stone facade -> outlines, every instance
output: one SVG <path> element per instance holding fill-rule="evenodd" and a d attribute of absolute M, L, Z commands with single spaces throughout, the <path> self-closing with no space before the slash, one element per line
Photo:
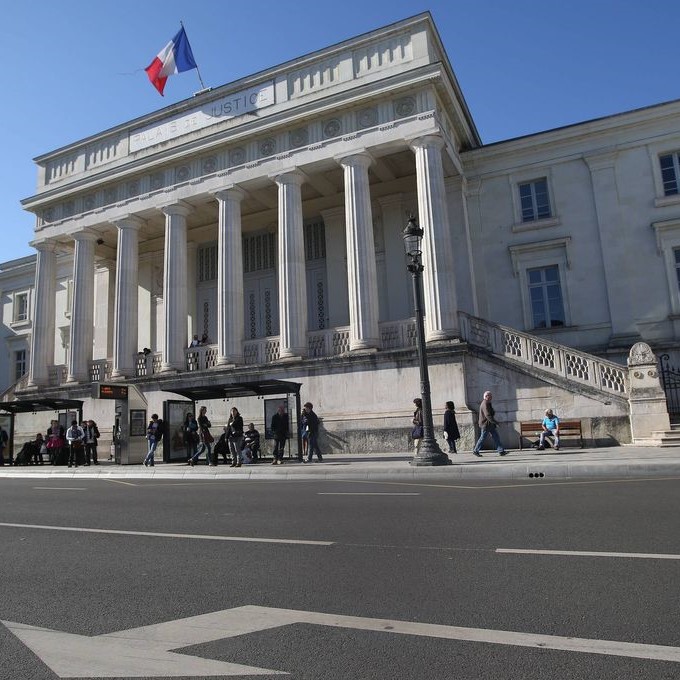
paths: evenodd
<path fill-rule="evenodd" d="M 424 306 L 436 423 L 447 399 L 454 400 L 471 442 L 475 407 L 484 389 L 493 388 L 509 428 L 551 406 L 564 416 L 612 423 L 611 432 L 590 439 L 630 441 L 626 404 L 579 390 L 566 372 L 562 382 L 468 351 L 474 344 L 464 314 L 527 332 L 552 344 L 588 351 L 624 364 L 631 345 L 642 340 L 655 350 L 676 353 L 680 336 L 680 195 L 671 180 L 680 170 L 680 101 L 483 146 L 429 14 L 423 14 L 202 94 L 37 158 L 38 190 L 22 204 L 37 216 L 34 245 L 39 254 L 0 271 L 4 291 L 28 291 L 31 301 L 25 327 L 10 327 L 8 343 L 27 348 L 27 379 L 14 390 L 15 397 L 43 392 L 87 396 L 91 380 L 119 380 L 137 383 L 155 412 L 173 395 L 163 387 L 191 381 L 216 385 L 262 376 L 298 381 L 323 416 L 330 449 L 402 449 L 418 381 L 411 292 L 401 234 L 411 211 L 423 226 Z M 207 346 L 186 350 L 193 334 L 209 337 Z M 246 416 L 262 424 L 261 405 L 245 406 Z M 5 324 L 18 303 L 5 292 Z M 226 416 L 226 406 L 214 404 L 213 423 Z M 574 355 L 566 360 L 585 367 L 591 359 Z M 6 385 L 17 377 L 4 370 Z"/>

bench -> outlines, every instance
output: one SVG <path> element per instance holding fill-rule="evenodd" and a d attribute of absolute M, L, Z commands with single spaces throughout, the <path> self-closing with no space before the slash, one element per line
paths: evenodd
<path fill-rule="evenodd" d="M 581 421 L 579 420 L 560 420 L 559 427 L 560 433 L 559 435 L 561 444 L 566 439 L 577 439 L 579 444 L 580 448 L 584 448 L 585 444 L 583 439 Z M 523 439 L 538 439 L 542 430 L 541 423 L 536 421 L 520 422 L 519 445 L 519 449 L 523 450 Z M 550 439 L 552 440 L 552 434 L 549 434 Z"/>

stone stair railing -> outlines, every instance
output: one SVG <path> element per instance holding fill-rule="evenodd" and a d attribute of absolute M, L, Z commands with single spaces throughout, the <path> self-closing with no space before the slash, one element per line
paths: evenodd
<path fill-rule="evenodd" d="M 461 339 L 471 345 L 483 348 L 495 355 L 527 366 L 580 385 L 585 385 L 605 394 L 628 398 L 629 394 L 628 373 L 627 367 L 545 339 L 503 325 L 490 322 L 463 312 L 459 312 Z"/>

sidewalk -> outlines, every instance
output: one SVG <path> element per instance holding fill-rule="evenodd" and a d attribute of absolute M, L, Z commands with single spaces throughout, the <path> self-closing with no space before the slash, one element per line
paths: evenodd
<path fill-rule="evenodd" d="M 212 480 L 296 480 L 309 479 L 342 480 L 420 481 L 453 483 L 465 480 L 558 480 L 581 478 L 674 477 L 680 478 L 680 447 L 616 447 L 587 449 L 569 448 L 558 451 L 510 450 L 508 455 L 501 458 L 492 451 L 484 451 L 481 459 L 468 452 L 450 455 L 453 465 L 438 467 L 417 467 L 409 465 L 411 455 L 390 453 L 352 454 L 326 454 L 323 463 L 302 464 L 287 458 L 282 466 L 272 466 L 269 461 L 233 469 L 227 465 L 211 467 L 201 463 L 193 467 L 181 463 L 157 464 L 152 468 L 136 465 L 121 466 L 105 461 L 98 466 L 72 468 L 46 465 L 13 467 L 0 466 L 0 479 L 15 478 L 101 479 Z"/>

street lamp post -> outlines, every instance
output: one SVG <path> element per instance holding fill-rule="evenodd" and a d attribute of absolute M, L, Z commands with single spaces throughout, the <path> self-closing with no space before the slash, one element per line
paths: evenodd
<path fill-rule="evenodd" d="M 403 233 L 405 249 L 407 258 L 407 270 L 412 274 L 414 304 L 417 329 L 417 345 L 420 373 L 423 429 L 423 436 L 419 447 L 410 464 L 416 466 L 433 466 L 450 464 L 451 460 L 441 450 L 435 439 L 431 404 L 429 374 L 427 361 L 422 303 L 422 273 L 424 269 L 421 258 L 422 252 L 421 248 L 423 233 L 412 214 Z"/>

